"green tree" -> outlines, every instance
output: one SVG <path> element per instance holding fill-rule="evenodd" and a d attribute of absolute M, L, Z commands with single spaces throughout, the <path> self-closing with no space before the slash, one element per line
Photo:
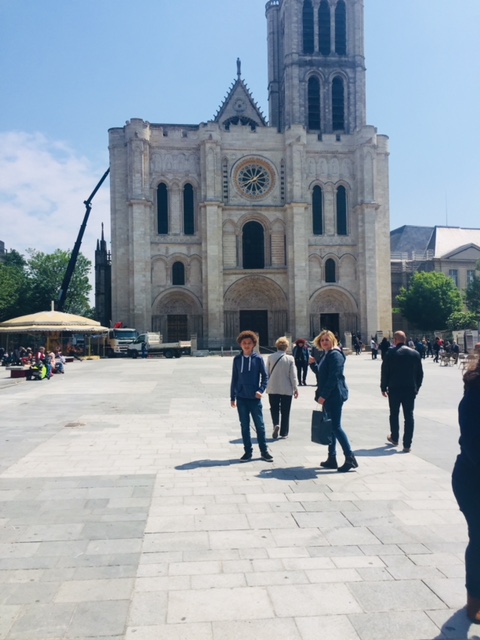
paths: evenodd
<path fill-rule="evenodd" d="M 465 291 L 465 302 L 468 309 L 476 315 L 477 321 L 480 319 L 480 259 L 476 266 L 476 271 L 472 280 L 468 285 Z"/>
<path fill-rule="evenodd" d="M 411 279 L 408 290 L 402 288 L 400 293 L 397 297 L 397 303 L 402 314 L 405 318 L 419 329 L 432 330 L 445 328 L 448 319 L 454 312 L 461 311 L 463 306 L 461 293 L 451 278 L 440 272 L 417 272 Z"/>
<path fill-rule="evenodd" d="M 22 306 L 21 303 L 25 289 L 25 282 L 26 280 L 24 270 L 15 266 L 11 267 L 6 263 L 0 265 L 0 323 L 17 316 L 21 313 Z"/>
<path fill-rule="evenodd" d="M 447 328 L 451 331 L 460 330 L 477 329 L 478 325 L 478 320 L 476 314 L 471 312 L 465 312 L 459 311 L 451 314 L 447 321 Z"/>
<path fill-rule="evenodd" d="M 70 252 L 58 249 L 53 254 L 46 254 L 29 248 L 28 253 L 30 257 L 27 262 L 26 270 L 30 309 L 26 313 L 50 310 L 52 301 L 57 301 L 62 283 L 70 258 Z M 79 254 L 67 296 L 64 311 L 72 314 L 84 315 L 90 313 L 89 295 L 91 288 L 89 281 L 89 274 L 92 266 L 91 261 L 81 254 Z"/>

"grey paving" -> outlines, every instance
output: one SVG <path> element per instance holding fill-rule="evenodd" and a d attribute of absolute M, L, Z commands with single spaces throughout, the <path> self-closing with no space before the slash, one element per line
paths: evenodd
<path fill-rule="evenodd" d="M 388 410 L 378 385 L 380 363 L 364 355 L 348 357 L 347 376 L 352 395 L 344 410 L 344 423 L 360 464 L 358 470 L 344 475 L 318 468 L 326 450 L 308 441 L 313 387 L 302 388 L 293 408 L 290 439 L 270 442 L 275 462 L 238 463 L 242 452 L 237 415 L 229 406 L 230 358 L 219 357 L 72 363 L 64 376 L 47 381 L 13 383 L 0 371 L 0 640 L 121 639 L 130 640 L 235 640 L 247 637 L 266 640 L 452 640 L 480 638 L 480 626 L 469 624 L 465 615 L 464 560 L 466 528 L 450 489 L 450 474 L 458 448 L 457 406 L 462 394 L 461 371 L 425 362 L 425 384 L 417 401 L 415 438 L 410 455 L 387 444 Z M 266 402 L 265 419 L 271 429 Z"/>

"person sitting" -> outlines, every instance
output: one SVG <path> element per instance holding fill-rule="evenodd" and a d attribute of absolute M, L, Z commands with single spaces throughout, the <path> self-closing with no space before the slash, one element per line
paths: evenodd
<path fill-rule="evenodd" d="M 31 365 L 30 369 L 27 372 L 27 380 L 41 380 L 47 378 L 47 369 L 44 363 L 40 358 L 35 363 Z"/>
<path fill-rule="evenodd" d="M 65 364 L 66 360 L 61 351 L 59 350 L 58 350 L 55 355 L 55 372 L 57 373 L 64 374 L 65 372 Z"/>

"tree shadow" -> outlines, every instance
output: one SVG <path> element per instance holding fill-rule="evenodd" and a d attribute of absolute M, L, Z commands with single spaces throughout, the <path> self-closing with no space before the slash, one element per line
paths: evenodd
<path fill-rule="evenodd" d="M 480 640 L 480 625 L 475 624 L 470 622 L 467 617 L 465 607 L 452 615 L 442 626 L 440 634 L 436 636 L 433 640 L 443 640 L 447 639 L 458 640 Z"/>
<path fill-rule="evenodd" d="M 263 479 L 275 479 L 288 481 L 295 480 L 310 480 L 318 478 L 317 471 L 313 468 L 295 467 L 280 468 L 276 467 L 274 468 L 261 470 L 256 476 Z"/>

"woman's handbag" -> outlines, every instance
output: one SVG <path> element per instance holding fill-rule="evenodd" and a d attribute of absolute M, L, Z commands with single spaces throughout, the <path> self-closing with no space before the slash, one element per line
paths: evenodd
<path fill-rule="evenodd" d="M 311 430 L 311 441 L 318 444 L 327 445 L 332 444 L 332 433 L 333 429 L 332 425 L 332 421 L 325 410 L 324 411 L 317 409 L 312 411 Z"/>

